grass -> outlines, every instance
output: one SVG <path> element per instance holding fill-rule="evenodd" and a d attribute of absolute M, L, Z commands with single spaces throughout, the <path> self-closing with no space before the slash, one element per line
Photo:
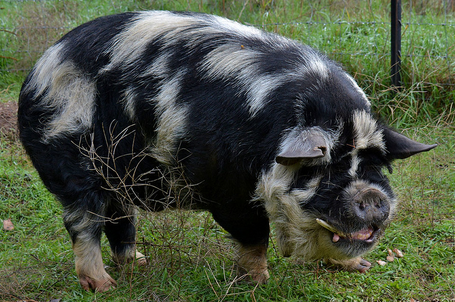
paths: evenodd
<path fill-rule="evenodd" d="M 0 231 L 0 301 L 36 300 L 45 302 L 55 298 L 64 301 L 266 301 L 321 301 L 434 300 L 446 300 L 455 298 L 455 173 L 453 128 L 431 127 L 406 132 L 413 138 L 428 142 L 437 142 L 441 145 L 433 151 L 394 164 L 394 173 L 389 177 L 401 201 L 398 215 L 377 248 L 365 257 L 375 265 L 365 274 L 360 274 L 334 270 L 320 262 L 302 262 L 297 259 L 285 259 L 278 254 L 273 238 L 268 252 L 271 278 L 268 284 L 259 287 L 243 282 L 237 282 L 234 247 L 224 231 L 204 212 L 172 212 L 157 214 L 141 212 L 138 237 L 138 249 L 148 256 L 149 264 L 145 267 L 136 267 L 132 265 L 116 268 L 111 260 L 107 241 L 103 238 L 103 257 L 110 273 L 118 282 L 118 289 L 101 294 L 85 292 L 80 287 L 75 273 L 70 241 L 61 221 L 61 207 L 44 188 L 18 143 L 5 138 L 1 139 L 0 167 L 1 197 L 0 208 L 0 219 L 11 218 L 16 228 L 12 231 Z M 382 266 L 376 265 L 376 260 L 385 260 L 388 248 L 403 250 L 404 257 Z"/>
<path fill-rule="evenodd" d="M 442 117 L 448 123 L 454 123 L 455 73 L 455 25 L 454 20 L 455 8 L 453 1 L 445 0 L 403 3 L 402 56 L 402 73 L 403 87 L 397 92 L 392 92 L 390 86 L 390 1 L 322 0 L 309 2 L 276 0 L 184 0 L 168 1 L 164 0 L 146 1 L 121 0 L 69 1 L 6 1 L 1 2 L 0 14 L 0 47 L 5 52 L 0 57 L 0 90 L 8 88 L 17 94 L 21 83 L 19 75 L 23 77 L 43 51 L 58 39 L 61 35 L 77 25 L 99 16 L 131 10 L 155 9 L 200 11 L 217 14 L 293 38 L 316 48 L 343 64 L 372 98 L 374 108 L 393 122 L 399 121 L 408 127 L 418 121 L 425 121 L 429 118 Z"/>
<path fill-rule="evenodd" d="M 107 241 L 103 238 L 103 257 L 110 273 L 118 282 L 118 289 L 101 294 L 85 292 L 80 288 L 75 272 L 70 240 L 61 220 L 61 207 L 43 186 L 20 145 L 6 136 L 0 137 L 0 220 L 10 218 L 16 228 L 12 231 L 0 231 L 0 301 L 49 301 L 54 298 L 63 301 L 347 301 L 417 300 L 423 301 L 455 299 L 455 202 L 454 71 L 455 42 L 454 9 L 451 1 L 403 3 L 403 88 L 397 92 L 390 88 L 389 67 L 389 1 L 322 0 L 318 1 L 226 0 L 204 0 L 148 1 L 116 0 L 68 1 L 1 1 L 0 10 L 0 102 L 16 99 L 25 73 L 40 54 L 65 32 L 77 25 L 101 15 L 129 10 L 152 9 L 194 10 L 218 14 L 299 40 L 321 50 L 342 63 L 368 93 L 375 109 L 388 121 L 411 137 L 424 142 L 441 144 L 435 150 L 394 164 L 394 173 L 389 177 L 401 201 L 399 212 L 379 246 L 365 257 L 375 265 L 365 274 L 336 271 L 320 262 L 302 262 L 297 259 L 285 259 L 278 254 L 273 239 L 268 252 L 271 278 L 268 284 L 258 287 L 237 280 L 235 268 L 235 248 L 224 232 L 206 212 L 170 212 L 161 214 L 141 213 L 138 236 L 139 250 L 148 256 L 149 264 L 145 267 L 126 266 L 118 268 L 111 262 Z M 376 260 L 385 260 L 388 249 L 399 248 L 406 255 L 383 266 L 376 265 Z"/>

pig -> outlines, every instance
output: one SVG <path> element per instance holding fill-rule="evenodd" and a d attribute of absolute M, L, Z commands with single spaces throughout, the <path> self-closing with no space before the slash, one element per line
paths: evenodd
<path fill-rule="evenodd" d="M 146 11 L 125 13 L 97 18 L 70 31 L 44 53 L 25 80 L 19 96 L 18 122 L 21 142 L 45 185 L 62 204 L 64 224 L 71 238 L 77 274 L 81 285 L 86 290 L 105 291 L 116 286 L 116 282 L 104 269 L 99 240 L 103 231 L 107 236 L 115 263 L 122 264 L 143 257 L 136 249 L 136 213 L 140 209 L 156 212 L 172 208 L 205 210 L 211 213 L 215 221 L 231 235 L 238 247 L 237 266 L 255 282 L 265 283 L 269 277 L 266 254 L 269 240 L 270 222 L 274 223 L 277 245 L 283 256 L 292 256 L 306 260 L 322 260 L 349 270 L 364 272 L 372 265 L 360 257 L 375 246 L 396 212 L 397 200 L 384 173 L 395 159 L 403 159 L 436 147 L 411 140 L 375 118 L 366 95 L 351 76 L 336 63 L 310 47 L 289 39 L 213 15 L 187 12 Z"/>

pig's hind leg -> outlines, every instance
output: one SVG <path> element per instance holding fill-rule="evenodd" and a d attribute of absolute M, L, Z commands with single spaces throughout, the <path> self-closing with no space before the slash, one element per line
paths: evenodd
<path fill-rule="evenodd" d="M 146 260 L 145 256 L 136 250 L 136 213 L 137 211 L 134 206 L 122 204 L 119 202 L 109 204 L 109 206 L 106 211 L 105 233 L 109 241 L 113 256 L 113 260 L 118 264 L 124 264 L 136 260 L 138 265 L 146 265 Z"/>
<path fill-rule="evenodd" d="M 63 218 L 65 226 L 71 236 L 75 258 L 76 271 L 81 285 L 85 290 L 90 290 L 102 292 L 116 286 L 116 282 L 106 271 L 103 263 L 100 243 L 103 226 L 105 222 L 104 201 L 102 197 L 102 193 L 91 192 L 83 195 L 83 197 L 69 205 L 65 206 Z"/>

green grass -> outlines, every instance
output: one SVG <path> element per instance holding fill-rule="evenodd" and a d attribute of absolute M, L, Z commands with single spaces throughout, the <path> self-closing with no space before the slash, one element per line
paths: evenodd
<path fill-rule="evenodd" d="M 156 9 L 201 11 L 220 15 L 295 39 L 314 47 L 341 63 L 352 74 L 371 97 L 375 109 L 392 122 L 404 123 L 408 127 L 417 122 L 425 121 L 429 118 L 442 117 L 448 123 L 454 123 L 455 74 L 455 7 L 451 1 L 443 0 L 414 3 L 403 3 L 402 56 L 402 70 L 403 88 L 397 93 L 392 93 L 390 87 L 390 1 L 321 0 L 317 1 L 251 0 L 215 0 L 137 1 L 129 0 L 61 1 L 49 0 L 45 1 L 3 1 L 0 6 L 0 28 L 7 29 L 0 32 L 0 49 L 6 49 L 0 57 L 0 91 L 7 88 L 17 94 L 23 77 L 43 51 L 70 29 L 98 16 L 132 10 Z M 9 70 L 19 70 L 19 73 L 4 72 Z"/>
<path fill-rule="evenodd" d="M 391 181 L 401 201 L 397 216 L 378 247 L 365 257 L 375 265 L 365 274 L 353 273 L 335 270 L 319 262 L 303 262 L 298 259 L 283 258 L 278 254 L 273 239 L 268 252 L 271 278 L 267 285 L 257 286 L 243 282 L 236 282 L 235 247 L 224 232 L 206 212 L 170 212 L 158 214 L 141 212 L 138 236 L 138 248 L 150 259 L 146 267 L 125 266 L 117 269 L 111 261 L 107 240 L 103 239 L 103 257 L 110 273 L 118 282 L 118 288 L 103 294 L 86 292 L 81 289 L 75 274 L 71 244 L 61 219 L 61 207 L 44 188 L 19 145 L 4 138 L 1 142 L 0 165 L 0 219 L 11 218 L 16 228 L 12 231 L 0 231 L 0 301 L 14 301 L 32 299 L 39 302 L 57 298 L 63 301 L 306 301 L 322 301 L 435 300 L 455 299 L 455 158 L 454 128 L 434 127 L 407 131 L 409 136 L 424 142 L 437 142 L 441 145 L 433 151 L 395 163 Z M 402 250 L 405 257 L 382 266 L 376 265 L 376 260 L 385 260 L 388 248 Z"/>
<path fill-rule="evenodd" d="M 147 1 L 117 0 L 69 1 L 0 1 L 0 30 L 0 46 L 3 51 L 0 55 L 0 102 L 16 99 L 25 73 L 33 64 L 39 55 L 65 32 L 79 24 L 102 15 L 130 10 L 149 9 L 191 10 L 213 13 L 279 33 L 315 47 L 343 64 L 370 96 L 374 107 L 385 119 L 411 137 L 427 143 L 440 143 L 435 150 L 394 164 L 394 173 L 389 177 L 401 201 L 398 214 L 378 247 L 365 257 L 375 265 L 365 274 L 336 271 L 320 262 L 306 262 L 280 257 L 272 239 L 268 254 L 271 278 L 268 284 L 259 287 L 236 281 L 235 248 L 223 230 L 205 212 L 172 212 L 160 214 L 141 213 L 138 236 L 138 248 L 149 258 L 147 267 L 125 266 L 117 269 L 111 261 L 107 241 L 103 238 L 103 257 L 110 273 L 118 282 L 118 289 L 101 294 L 86 292 L 81 289 L 76 276 L 70 240 L 61 220 L 61 207 L 51 194 L 47 192 L 19 144 L 5 137 L 0 138 L 0 220 L 10 218 L 16 228 L 12 231 L 0 231 L 0 301 L 48 301 L 55 298 L 64 301 L 316 301 L 449 300 L 455 298 L 455 202 L 454 70 L 455 44 L 454 7 L 443 8 L 443 1 L 420 2 L 411 7 L 403 3 L 403 89 L 396 94 L 391 91 L 389 73 L 389 1 L 322 0 L 318 1 L 222 0 L 205 0 Z M 385 260 L 388 249 L 399 248 L 405 256 L 383 266 L 376 265 L 376 260 Z M 415 25 L 446 23 L 451 26 Z M 449 61 L 437 56 L 451 56 Z M 20 70 L 15 73 L 4 70 Z"/>
<path fill-rule="evenodd" d="M 43 51 L 59 38 L 64 33 L 77 25 L 102 15 L 132 10 L 157 9 L 201 11 L 220 15 L 284 35 L 315 47 L 344 65 L 371 97 L 375 109 L 394 122 L 404 123 L 409 126 L 416 122 L 442 116 L 449 124 L 454 122 L 455 82 L 453 76 L 455 72 L 455 27 L 454 16 L 455 8 L 451 1 L 440 0 L 413 4 L 403 3 L 402 56 L 402 67 L 403 89 L 396 94 L 390 92 L 390 25 L 389 12 L 390 1 L 323 0 L 307 2 L 303 1 L 265 0 L 218 0 L 134 1 L 130 0 L 60 1 L 3 1 L 0 10 L 0 26 L 9 31 L 0 31 L 0 48 L 7 50 L 0 58 L 0 70 L 24 70 L 18 74 L 23 77 Z M 0 72 L 0 90 L 7 88 L 17 93 L 21 82 L 16 74 Z"/>

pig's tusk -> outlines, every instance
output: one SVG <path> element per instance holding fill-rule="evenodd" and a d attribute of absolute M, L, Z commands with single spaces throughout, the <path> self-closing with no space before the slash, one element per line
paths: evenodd
<path fill-rule="evenodd" d="M 316 217 L 316 222 L 321 226 L 326 229 L 334 233 L 338 233 L 339 231 L 334 227 L 325 221 L 321 219 L 317 218 Z"/>

